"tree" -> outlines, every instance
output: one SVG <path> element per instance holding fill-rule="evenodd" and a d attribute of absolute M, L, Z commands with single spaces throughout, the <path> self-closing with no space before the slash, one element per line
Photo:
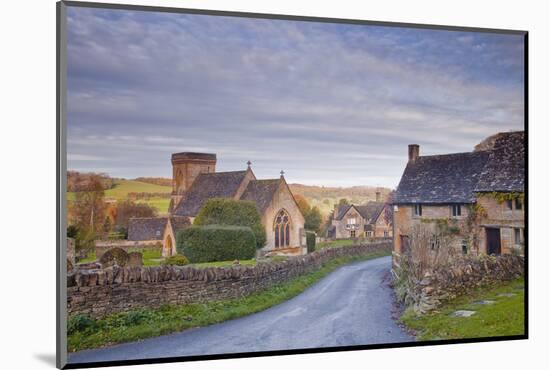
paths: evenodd
<path fill-rule="evenodd" d="M 311 207 L 309 203 L 305 197 L 299 194 L 295 194 L 294 197 L 303 216 L 305 217 L 307 213 L 309 213 L 311 209 Z"/>
<path fill-rule="evenodd" d="M 304 228 L 307 230 L 311 230 L 319 233 L 322 220 L 322 217 L 318 207 L 314 206 L 305 216 L 305 223 Z"/>
<path fill-rule="evenodd" d="M 348 205 L 350 204 L 348 200 L 345 198 L 343 198 L 339 200 L 338 205 L 340 206 L 344 205 Z"/>
<path fill-rule="evenodd" d="M 392 204 L 395 193 L 393 189 L 388 195 L 385 202 L 384 215 L 384 219 L 390 226 L 393 225 L 393 215 Z"/>
<path fill-rule="evenodd" d="M 142 217 L 156 217 L 157 213 L 156 209 L 152 207 L 145 203 L 136 203 L 130 200 L 126 200 L 117 204 L 116 215 L 116 225 L 123 228 L 128 229 L 129 218 Z"/>
<path fill-rule="evenodd" d="M 214 225 L 250 227 L 256 239 L 256 248 L 262 248 L 267 240 L 265 229 L 261 221 L 261 216 L 258 211 L 254 202 L 230 199 L 226 198 L 213 198 L 208 200 L 198 213 L 194 221 L 194 225 Z"/>
<path fill-rule="evenodd" d="M 75 224 L 79 229 L 88 231 L 94 233 L 96 229 L 100 228 L 104 220 L 104 214 L 106 206 L 104 200 L 104 188 L 101 177 L 96 174 L 90 175 L 88 184 L 85 190 L 79 191 L 75 193 L 75 199 L 72 205 L 72 209 L 75 221 Z"/>
<path fill-rule="evenodd" d="M 321 231 L 320 229 L 321 235 L 329 236 L 327 234 L 329 229 L 332 224 L 332 220 L 334 216 L 334 210 L 332 210 L 322 224 Z"/>

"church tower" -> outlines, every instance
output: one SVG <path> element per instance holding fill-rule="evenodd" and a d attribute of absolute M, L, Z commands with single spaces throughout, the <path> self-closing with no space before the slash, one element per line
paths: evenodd
<path fill-rule="evenodd" d="M 202 173 L 214 173 L 216 164 L 216 154 L 206 153 L 180 152 L 172 154 L 171 159 L 173 171 L 172 192 L 169 210 L 170 214 L 175 209 L 198 175 Z"/>

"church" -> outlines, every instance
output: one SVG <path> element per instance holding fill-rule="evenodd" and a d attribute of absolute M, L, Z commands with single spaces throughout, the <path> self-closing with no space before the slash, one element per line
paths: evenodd
<path fill-rule="evenodd" d="M 172 154 L 173 186 L 168 216 L 164 217 L 131 219 L 128 231 L 128 240 L 151 243 L 162 242 L 162 255 L 166 257 L 176 254 L 176 234 L 182 228 L 191 224 L 203 205 L 211 198 L 229 198 L 254 202 L 264 225 L 267 238 L 266 245 L 260 250 L 261 254 L 275 254 L 296 255 L 305 254 L 304 241 L 304 218 L 284 177 L 284 172 L 276 179 L 257 179 L 251 168 L 251 162 L 247 162 L 247 169 L 240 171 L 216 172 L 216 154 L 184 152 Z"/>

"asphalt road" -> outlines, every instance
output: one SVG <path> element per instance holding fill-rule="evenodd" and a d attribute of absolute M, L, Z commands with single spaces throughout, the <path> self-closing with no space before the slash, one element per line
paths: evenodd
<path fill-rule="evenodd" d="M 391 290 L 384 281 L 391 266 L 391 257 L 382 257 L 377 259 L 349 264 L 338 269 L 307 289 L 301 294 L 283 303 L 258 313 L 206 327 L 191 329 L 181 332 L 136 342 L 122 344 L 102 349 L 82 351 L 70 354 L 68 363 L 110 361 L 230 353 L 313 348 L 388 343 L 407 342 L 414 341 L 413 337 L 404 332 L 391 317 L 392 305 Z"/>

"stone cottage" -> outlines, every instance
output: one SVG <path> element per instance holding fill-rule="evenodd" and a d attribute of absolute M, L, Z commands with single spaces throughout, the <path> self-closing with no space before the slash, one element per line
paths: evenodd
<path fill-rule="evenodd" d="M 327 235 L 330 238 L 342 239 L 363 237 L 372 238 L 392 237 L 392 229 L 390 220 L 386 220 L 386 208 L 391 208 L 391 206 L 379 200 L 379 193 L 377 193 L 377 202 L 369 202 L 364 205 L 335 205 L 333 216 Z"/>
<path fill-rule="evenodd" d="M 443 226 L 452 233 L 453 246 L 462 253 L 485 254 L 523 253 L 525 224 L 524 219 L 525 139 L 523 131 L 496 134 L 479 143 L 472 152 L 425 156 L 420 156 L 420 146 L 415 144 L 409 145 L 407 164 L 393 199 L 394 256 L 398 257 L 409 247 L 410 235 L 414 225 Z M 439 241 L 434 233 L 432 249 L 439 247 Z"/>
<path fill-rule="evenodd" d="M 190 221 L 187 217 L 167 216 L 166 217 L 144 218 L 133 218 L 129 220 L 128 233 L 128 240 L 139 243 L 141 246 L 146 245 L 162 245 L 162 256 L 169 256 L 174 253 L 176 240 L 175 239 L 176 233 L 183 228 L 190 225 Z"/>
<path fill-rule="evenodd" d="M 229 198 L 254 202 L 264 225 L 267 237 L 266 245 L 261 249 L 261 253 L 290 254 L 303 254 L 304 218 L 285 179 L 282 170 L 279 178 L 258 180 L 252 171 L 250 161 L 245 171 L 216 172 L 216 154 L 183 152 L 172 154 L 173 178 L 173 188 L 169 210 L 169 216 L 163 217 L 138 219 L 132 220 L 128 235 L 129 239 L 162 236 L 163 256 L 168 256 L 176 253 L 175 235 L 179 229 L 192 222 L 204 204 L 211 198 Z"/>

